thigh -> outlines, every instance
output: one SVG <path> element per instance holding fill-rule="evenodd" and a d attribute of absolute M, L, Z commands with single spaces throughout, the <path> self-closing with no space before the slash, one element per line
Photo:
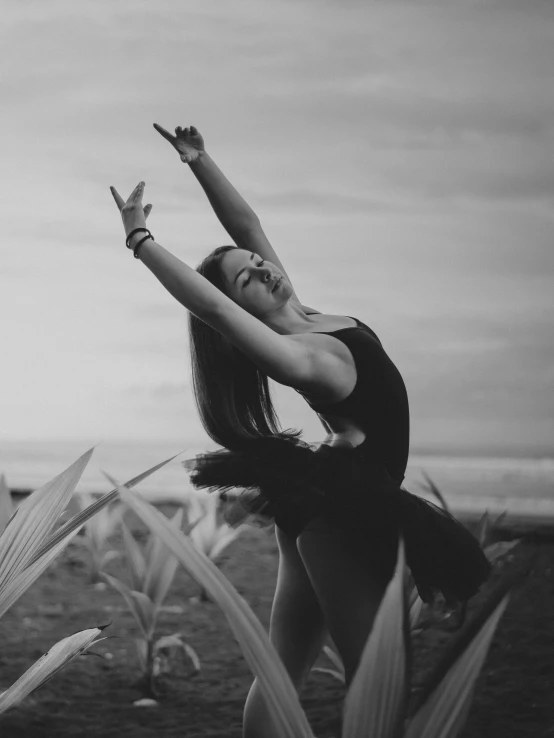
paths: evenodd
<path fill-rule="evenodd" d="M 348 684 L 356 669 L 390 578 L 384 573 L 380 562 L 370 553 L 366 556 L 355 555 L 343 545 L 338 527 L 321 517 L 311 520 L 297 539 L 297 547 L 321 607 L 328 629 L 343 661 Z M 358 548 L 364 550 L 363 540 Z M 373 549 L 368 545 L 368 552 Z"/>
<path fill-rule="evenodd" d="M 297 548 L 295 537 L 288 535 L 276 525 L 275 529 L 279 552 L 279 564 L 276 588 L 271 614 L 269 635 L 296 687 L 300 688 L 321 651 L 327 634 L 324 615 L 317 596 Z"/>

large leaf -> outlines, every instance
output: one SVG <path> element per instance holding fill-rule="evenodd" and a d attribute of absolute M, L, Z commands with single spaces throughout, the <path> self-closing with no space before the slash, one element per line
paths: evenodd
<path fill-rule="evenodd" d="M 123 506 L 120 502 L 116 504 L 104 507 L 87 520 L 84 526 L 84 535 L 76 539 L 77 543 L 87 548 L 90 558 L 90 569 L 91 581 L 96 582 L 102 569 L 111 560 L 119 556 L 119 552 L 108 549 L 108 538 L 113 534 L 122 516 Z M 93 504 L 95 500 L 92 494 L 82 492 L 75 495 L 77 511 L 80 512 Z"/>
<path fill-rule="evenodd" d="M 500 525 L 507 515 L 507 510 L 505 510 L 493 521 L 489 513 L 487 508 L 478 522 L 476 536 L 482 548 L 488 546 L 491 535 Z"/>
<path fill-rule="evenodd" d="M 10 489 L 7 484 L 3 473 L 0 477 L 0 534 L 2 533 L 12 516 L 14 515 L 15 509 L 12 501 Z"/>
<path fill-rule="evenodd" d="M 122 519 L 121 527 L 127 564 L 129 571 L 131 582 L 131 588 L 136 591 L 142 591 L 144 586 L 144 582 L 146 574 L 146 563 L 140 546 L 132 534 L 126 523 Z"/>
<path fill-rule="evenodd" d="M 218 518 L 219 500 L 214 494 L 198 492 L 189 496 L 189 509 L 188 513 L 189 519 L 198 523 L 190 534 L 191 539 L 195 545 L 213 561 L 237 537 L 246 526 L 232 527 L 225 522 L 219 523 Z"/>
<path fill-rule="evenodd" d="M 32 561 L 36 560 L 52 547 L 54 546 L 69 533 L 77 530 L 98 511 L 118 499 L 118 489 L 113 489 L 112 491 L 104 495 L 93 503 L 83 511 L 73 517 L 56 531 L 37 551 Z M 134 486 L 139 483 L 170 462 L 180 454 L 176 454 L 168 459 L 154 466 L 130 480 L 122 485 L 126 488 Z"/>
<path fill-rule="evenodd" d="M 16 576 L 10 580 L 3 589 L 0 595 L 0 618 L 8 611 L 19 598 L 36 580 L 52 562 L 78 532 L 73 531 L 37 560 L 32 563 Z"/>
<path fill-rule="evenodd" d="M 172 582 L 179 563 L 176 558 L 167 547 L 159 536 L 153 536 L 153 544 L 147 564 L 147 569 L 144 584 L 144 592 L 152 601 L 156 608 L 160 607 L 167 594 Z M 180 531 L 183 520 L 183 508 L 179 508 L 170 521 L 177 531 Z"/>
<path fill-rule="evenodd" d="M 427 487 L 438 500 L 445 511 L 449 512 L 449 509 L 443 495 L 440 490 L 425 471 L 422 469 L 422 474 L 426 481 Z"/>
<path fill-rule="evenodd" d="M 0 695 L 0 713 L 4 712 L 18 703 L 32 692 L 44 684 L 76 656 L 83 653 L 92 645 L 101 640 L 97 637 L 107 625 L 85 630 L 63 639 L 57 643 L 16 681 L 11 687 Z"/>
<path fill-rule="evenodd" d="M 132 590 L 124 583 L 118 579 L 103 572 L 99 575 L 123 596 L 146 640 L 149 640 L 153 634 L 156 624 L 155 609 L 152 602 L 144 593 Z"/>
<path fill-rule="evenodd" d="M 344 677 L 344 667 L 341 657 L 332 649 L 327 645 L 323 647 L 323 650 L 327 656 L 332 662 L 338 670 L 342 672 Z"/>
<path fill-rule="evenodd" d="M 342 738 L 364 738 L 368 736 L 382 738 L 395 738 L 401 734 L 408 693 L 407 655 L 408 639 L 406 626 L 407 614 L 404 579 L 405 573 L 404 543 L 400 537 L 395 574 L 388 586 L 376 616 L 357 670 L 345 700 Z"/>
<path fill-rule="evenodd" d="M 192 540 L 198 548 L 208 556 L 210 556 L 210 550 L 213 542 L 217 534 L 217 512 L 218 500 L 213 494 L 205 493 L 202 497 L 198 496 L 198 501 L 204 510 L 202 516 L 191 535 Z"/>
<path fill-rule="evenodd" d="M 225 615 L 249 665 L 257 679 L 276 728 L 282 738 L 314 738 L 295 689 L 284 666 L 263 627 L 248 605 L 214 564 L 182 533 L 177 531 L 167 518 L 133 492 L 120 486 L 121 497 L 135 512 L 151 530 L 154 534 L 159 535 L 191 576 L 206 590 Z"/>
<path fill-rule="evenodd" d="M 417 588 L 414 587 L 410 592 L 409 609 L 409 617 L 410 629 L 414 630 L 419 621 L 424 604 L 417 591 Z"/>
<path fill-rule="evenodd" d="M 154 667 L 153 671 L 156 676 L 163 673 L 168 673 L 171 669 L 171 663 L 173 655 L 178 651 L 182 651 L 192 662 L 196 672 L 201 671 L 201 664 L 198 656 L 195 650 L 187 643 L 183 641 L 180 633 L 174 633 L 174 634 L 163 636 L 153 644 Z"/>
<path fill-rule="evenodd" d="M 345 683 L 345 679 L 344 672 L 332 669 L 321 667 L 313 667 L 312 670 L 313 671 L 327 674 L 333 677 L 343 684 Z"/>
<path fill-rule="evenodd" d="M 477 539 L 482 548 L 485 546 L 487 541 L 490 524 L 490 518 L 489 513 L 487 508 L 481 517 L 478 522 L 476 534 Z"/>
<path fill-rule="evenodd" d="M 203 517 L 206 511 L 206 497 L 213 497 L 213 495 L 204 491 L 191 489 L 186 496 L 187 514 L 188 521 L 191 523 L 198 520 Z"/>
<path fill-rule="evenodd" d="M 509 595 L 506 595 L 487 620 L 470 645 L 461 655 L 423 706 L 410 721 L 404 738 L 456 738 L 464 726 L 473 696 L 475 683 L 482 667 L 498 622 L 506 607 Z"/>
<path fill-rule="evenodd" d="M 491 563 L 502 557 L 516 546 L 522 539 L 517 539 L 510 541 L 499 541 L 488 546 L 483 550 L 488 559 Z"/>
<path fill-rule="evenodd" d="M 124 507 L 120 504 L 114 507 L 113 505 L 104 507 L 96 514 L 85 523 L 85 534 L 90 540 L 93 547 L 99 552 L 106 546 L 107 540 L 115 531 L 121 519 Z M 96 501 L 92 494 L 82 492 L 78 495 L 80 506 L 80 511 L 84 510 Z"/>
<path fill-rule="evenodd" d="M 525 566 L 512 572 L 498 584 L 481 607 L 448 644 L 419 693 L 411 710 L 414 716 L 411 720 L 406 738 L 454 738 L 462 728 L 466 719 L 473 693 L 473 689 L 499 619 L 506 606 L 510 590 L 526 577 L 534 563 L 533 557 Z M 456 716 L 456 722 L 451 721 L 451 716 Z"/>
<path fill-rule="evenodd" d="M 113 493 L 105 495 L 69 521 L 48 538 L 46 542 L 41 545 L 24 569 L 19 568 L 18 574 L 10 577 L 0 591 L 0 618 L 34 582 L 78 532 L 82 525 L 102 508 L 118 497 L 118 491 L 114 489 Z M 39 501 L 44 508 L 44 490 L 54 494 L 55 502 L 59 502 L 60 495 L 66 496 L 71 487 L 67 485 L 67 474 L 64 473 L 37 491 L 42 494 L 33 493 L 21 504 L 5 532 L 7 534 L 18 517 L 20 509 L 27 512 L 33 501 Z M 172 459 L 168 459 L 126 483 L 130 486 L 141 481 Z M 59 486 L 56 497 L 56 479 Z M 17 541 L 12 541 L 12 545 L 17 545 Z M 0 568 L 4 564 L 0 559 Z M 0 542 L 5 538 L 2 534 Z M 74 469 L 75 464 L 68 469 Z M 83 456 L 77 463 L 83 460 Z"/>
<path fill-rule="evenodd" d="M 210 559 L 215 560 L 227 546 L 239 536 L 241 532 L 247 526 L 241 526 L 237 528 L 233 528 L 225 524 L 223 524 L 218 528 L 217 537 L 212 543 L 209 553 Z"/>
<path fill-rule="evenodd" d="M 79 480 L 94 450 L 90 449 L 68 468 L 29 496 L 20 505 L 0 538 L 0 595 L 10 581 L 17 577 L 34 559 L 38 551 L 50 533 L 68 503 Z"/>
<path fill-rule="evenodd" d="M 103 553 L 100 557 L 98 563 L 97 571 L 98 573 L 111 561 L 121 556 L 121 552 L 114 550 L 108 550 Z"/>

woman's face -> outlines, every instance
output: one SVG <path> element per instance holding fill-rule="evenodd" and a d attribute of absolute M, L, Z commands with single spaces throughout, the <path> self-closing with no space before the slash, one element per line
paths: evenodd
<path fill-rule="evenodd" d="M 264 260 L 257 254 L 244 249 L 237 248 L 229 251 L 222 257 L 221 267 L 227 288 L 227 294 L 231 299 L 253 315 L 261 317 L 273 311 L 288 301 L 293 292 L 292 287 L 286 278 L 276 266 L 270 262 Z"/>

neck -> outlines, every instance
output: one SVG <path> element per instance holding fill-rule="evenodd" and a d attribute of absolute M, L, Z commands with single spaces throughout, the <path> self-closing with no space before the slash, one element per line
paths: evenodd
<path fill-rule="evenodd" d="M 264 323 L 280 334 L 283 335 L 306 332 L 313 326 L 315 321 L 303 311 L 302 307 L 298 303 L 289 301 L 273 312 L 260 318 Z"/>

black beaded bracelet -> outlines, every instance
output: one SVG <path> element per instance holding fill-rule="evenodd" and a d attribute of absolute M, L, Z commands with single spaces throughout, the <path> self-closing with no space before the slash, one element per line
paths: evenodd
<path fill-rule="evenodd" d="M 134 253 L 134 257 L 138 259 L 139 257 L 138 250 L 144 241 L 151 239 L 154 240 L 152 235 L 149 233 L 145 236 L 135 245 L 133 253 Z"/>
<path fill-rule="evenodd" d="M 130 249 L 132 248 L 130 244 L 131 239 L 133 235 L 141 231 L 148 233 L 151 238 L 153 238 L 152 234 L 151 233 L 148 228 L 142 227 L 137 227 L 128 234 L 126 238 L 126 247 Z"/>

